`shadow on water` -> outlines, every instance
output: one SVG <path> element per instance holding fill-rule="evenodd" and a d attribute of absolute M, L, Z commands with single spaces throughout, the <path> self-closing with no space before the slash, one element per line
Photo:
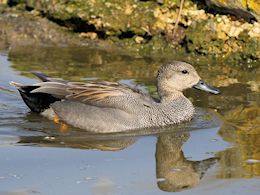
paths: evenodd
<path fill-rule="evenodd" d="M 214 178 L 254 178 L 260 175 L 260 127 L 259 90 L 260 66 L 250 67 L 242 67 L 219 64 L 214 61 L 209 62 L 205 59 L 198 59 L 188 56 L 171 56 L 171 58 L 187 61 L 194 64 L 202 78 L 216 86 L 220 87 L 222 94 L 218 96 L 213 96 L 192 90 L 185 92 L 197 107 L 195 116 L 193 120 L 176 126 L 159 129 L 146 129 L 121 133 L 105 134 L 88 133 L 83 130 L 67 126 L 62 123 L 55 123 L 35 114 L 30 113 L 17 94 L 7 83 L 11 80 L 26 83 L 32 83 L 36 82 L 29 71 L 40 71 L 53 76 L 77 81 L 82 80 L 103 80 L 118 81 L 133 85 L 138 85 L 143 89 L 148 91 L 156 97 L 155 76 L 158 68 L 163 59 L 156 59 L 127 56 L 94 49 L 78 48 L 13 48 L 8 55 L 9 63 L 4 55 L 0 60 L 0 146 L 6 145 L 19 147 L 26 146 L 32 147 L 51 148 L 81 149 L 87 151 L 109 151 L 118 152 L 123 151 L 130 155 L 129 150 L 134 147 L 140 147 L 134 149 L 136 154 L 142 148 L 148 147 L 155 148 L 155 154 L 156 180 L 159 190 L 170 192 L 190 189 L 198 185 L 211 165 L 217 163 L 218 167 L 214 174 Z M 148 138 L 156 138 L 156 144 L 138 146 L 138 143 Z M 148 158 L 148 154 L 142 158 Z M 154 194 L 159 193 L 155 189 Z"/>

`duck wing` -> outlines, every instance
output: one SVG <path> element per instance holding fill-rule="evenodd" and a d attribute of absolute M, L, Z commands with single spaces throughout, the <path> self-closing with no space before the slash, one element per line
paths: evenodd
<path fill-rule="evenodd" d="M 35 85 L 40 87 L 32 91 L 32 93 L 45 93 L 52 94 L 57 98 L 74 100 L 79 101 L 84 103 L 88 103 L 101 101 L 111 97 L 139 94 L 139 96 L 144 96 L 144 99 L 151 100 L 148 94 L 136 87 L 126 85 L 115 82 L 102 81 L 100 82 L 90 82 L 86 83 L 82 82 L 71 82 L 64 80 L 60 78 L 53 78 L 46 75 L 40 72 L 31 72 L 40 79 L 44 83 L 39 83 Z"/>
<path fill-rule="evenodd" d="M 101 82 L 93 82 L 81 84 L 82 83 L 67 83 L 72 87 L 68 88 L 69 93 L 71 94 L 66 96 L 66 99 L 75 100 L 82 102 L 87 104 L 93 102 L 100 102 L 105 101 L 110 98 L 120 97 L 125 96 L 125 97 L 134 96 L 132 97 L 142 96 L 146 97 L 147 95 L 142 92 L 141 90 L 122 84 L 115 82 L 111 82 L 103 81 Z"/>
<path fill-rule="evenodd" d="M 126 108 L 126 103 L 128 103 L 130 108 L 132 103 L 137 104 L 141 104 L 145 106 L 149 106 L 152 101 L 154 101 L 150 96 L 137 88 L 115 82 L 109 82 L 105 81 L 99 82 L 64 82 L 63 79 L 60 83 L 60 81 L 53 82 L 49 81 L 38 83 L 34 85 L 35 89 L 31 90 L 30 93 L 43 93 L 51 95 L 56 98 L 67 100 L 74 101 L 90 105 L 93 105 L 103 107 L 113 107 L 118 108 L 122 107 Z"/>

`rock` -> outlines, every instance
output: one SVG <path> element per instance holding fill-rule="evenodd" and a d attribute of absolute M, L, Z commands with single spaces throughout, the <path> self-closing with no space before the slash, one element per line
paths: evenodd
<path fill-rule="evenodd" d="M 102 48 L 115 49 L 112 45 L 101 40 L 94 41 L 81 37 L 77 34 L 73 33 L 67 29 L 56 24 L 43 17 L 35 15 L 35 11 L 31 12 L 25 12 L 10 8 L 0 6 L 0 49 L 4 49 L 10 47 L 22 46 L 29 45 L 37 46 L 37 45 L 60 46 L 94 46 L 98 45 Z M 96 35 L 92 33 L 92 34 L 87 35 L 94 39 Z"/>
<path fill-rule="evenodd" d="M 97 34 L 98 33 L 92 32 L 85 32 L 87 33 L 83 32 L 81 34 L 80 32 L 80 37 L 83 37 L 88 38 L 92 40 L 96 39 L 98 37 Z"/>
<path fill-rule="evenodd" d="M 251 23 L 235 21 L 229 17 L 224 15 L 220 16 L 218 15 L 212 19 L 193 22 L 193 23 L 186 31 L 186 37 L 188 49 L 202 54 L 210 54 L 225 57 L 229 55 L 233 55 L 234 56 L 239 54 L 242 58 L 247 58 L 260 59 L 260 52 L 260 27 L 258 22 Z"/>
<path fill-rule="evenodd" d="M 4 4 L 4 5 L 8 3 L 8 0 L 0 0 L 0 4 Z"/>
<path fill-rule="evenodd" d="M 144 38 L 140 36 L 136 36 L 135 38 L 135 42 L 140 44 L 144 42 Z"/>
<path fill-rule="evenodd" d="M 255 60 L 260 58 L 260 29 L 259 22 L 250 23 L 242 20 L 237 20 L 227 15 L 221 15 L 208 13 L 197 5 L 194 0 L 185 0 L 178 27 L 175 32 L 174 27 L 178 13 L 180 1 L 166 0 L 161 1 L 151 0 L 142 1 L 132 0 L 127 1 L 109 0 L 75 0 L 71 1 L 57 0 L 9 0 L 8 3 L 21 3 L 16 6 L 16 9 L 23 9 L 24 13 L 28 13 L 44 23 L 48 21 L 56 27 L 58 26 L 66 32 L 70 36 L 80 38 L 86 41 L 87 39 L 111 43 L 132 51 L 137 52 L 141 55 L 169 55 L 175 50 L 185 51 L 188 50 L 202 55 L 207 54 L 224 57 L 228 56 L 237 59 L 245 60 L 250 59 Z M 44 26 L 36 24 L 37 28 L 33 29 L 34 22 L 29 22 L 34 19 L 32 18 L 26 23 L 21 20 L 11 23 L 17 27 L 20 21 L 26 29 L 29 25 L 32 31 L 24 36 L 15 35 L 20 38 L 18 42 L 23 39 L 33 43 L 37 36 L 39 41 L 44 40 L 61 43 L 71 41 L 68 38 L 62 39 L 55 35 L 48 36 L 51 31 L 43 30 Z M 224 0 L 208 0 L 207 3 L 211 5 L 221 6 L 220 2 L 227 2 Z M 241 9 L 240 1 L 236 1 L 234 12 Z M 246 1 L 248 5 L 257 7 L 254 1 Z M 232 5 L 233 0 L 229 0 L 226 6 Z M 2 35 L 11 34 L 6 31 Z M 253 15 L 248 15 L 248 11 L 247 16 L 253 17 Z M 23 35 L 24 31 L 19 33 Z M 15 29 L 10 32 L 14 33 Z"/>
<path fill-rule="evenodd" d="M 212 8 L 218 12 L 232 14 L 239 17 L 244 18 L 247 20 L 254 18 L 260 21 L 260 1 L 258 0 L 246 0 L 248 1 L 242 0 L 206 0 L 206 4 L 211 8 Z"/>

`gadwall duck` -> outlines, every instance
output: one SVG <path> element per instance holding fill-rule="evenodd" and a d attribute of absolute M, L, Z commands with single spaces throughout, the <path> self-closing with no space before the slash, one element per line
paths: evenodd
<path fill-rule="evenodd" d="M 178 61 L 171 61 L 173 62 L 163 64 L 158 71 L 157 80 L 157 87 L 160 100 L 157 101 L 147 94 L 135 88 L 115 82 L 71 82 L 55 78 L 51 78 L 41 73 L 37 72 L 32 73 L 43 81 L 32 85 L 24 85 L 14 82 L 10 83 L 17 88 L 26 105 L 34 112 L 39 113 L 51 119 L 52 118 L 58 116 L 60 120 L 70 125 L 90 131 L 103 133 L 124 131 L 152 127 L 160 127 L 178 123 L 185 121 L 191 120 L 194 113 L 194 108 L 190 100 L 183 95 L 183 91 L 188 88 L 194 88 L 206 91 L 214 94 L 218 94 L 219 90 L 207 85 L 199 76 L 193 66 L 187 63 Z"/>

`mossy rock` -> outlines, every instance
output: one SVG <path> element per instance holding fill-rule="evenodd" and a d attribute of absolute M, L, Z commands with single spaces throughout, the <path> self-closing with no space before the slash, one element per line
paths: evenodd
<path fill-rule="evenodd" d="M 101 30 L 105 31 L 109 35 L 119 35 L 123 32 L 131 31 L 141 35 L 147 33 L 149 27 L 155 22 L 155 18 L 152 11 L 158 4 L 154 1 L 137 2 L 133 0 L 126 1 L 116 0 L 107 0 L 109 1 L 97 0 L 88 1 L 82 0 L 74 0 L 70 1 L 58 0 L 47 1 L 43 0 L 36 1 L 32 0 L 27 0 L 27 5 L 36 9 L 42 11 L 51 17 L 61 20 L 69 20 L 73 18 L 79 18 L 89 24 L 94 25 L 97 30 Z"/>
<path fill-rule="evenodd" d="M 260 28 L 258 23 L 255 25 L 245 22 L 245 25 L 239 21 L 234 22 L 230 17 L 210 14 L 198 8 L 196 4 L 197 0 L 185 0 L 184 9 L 177 32 L 173 34 L 174 25 L 179 7 L 180 0 L 153 0 L 141 1 L 131 0 L 127 1 L 115 0 L 69 0 L 9 0 L 9 2 L 21 2 L 25 9 L 30 10 L 62 26 L 72 34 L 76 35 L 83 39 L 103 39 L 106 41 L 120 46 L 127 50 L 137 51 L 140 55 L 147 55 L 168 56 L 173 52 L 182 52 L 186 49 L 197 54 L 226 57 L 231 55 L 236 60 L 259 59 L 259 37 L 257 34 Z M 222 27 L 227 30 L 220 32 Z M 249 29 L 247 34 L 246 28 Z M 253 32 L 253 35 L 248 35 Z"/>
<path fill-rule="evenodd" d="M 235 60 L 258 59 L 260 58 L 260 42 L 259 38 L 255 37 L 250 37 L 247 31 L 241 32 L 238 37 L 228 37 L 226 34 L 224 39 L 219 38 L 220 35 L 214 30 L 216 29 L 209 27 L 214 25 L 214 19 L 211 20 L 193 23 L 186 31 L 186 37 L 187 47 L 189 51 L 194 52 L 205 55 L 212 55 L 226 57 L 232 55 Z"/>

